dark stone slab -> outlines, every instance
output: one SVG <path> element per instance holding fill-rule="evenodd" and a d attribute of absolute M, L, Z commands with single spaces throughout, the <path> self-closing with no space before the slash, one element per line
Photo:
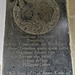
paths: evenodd
<path fill-rule="evenodd" d="M 68 28 L 68 24 L 66 10 L 66 4 L 65 0 L 56 0 L 56 1 L 58 4 L 60 8 L 60 18 L 58 23 L 54 29 L 47 33 L 42 35 L 31 35 L 24 32 L 18 27 L 14 21 L 13 16 L 13 9 L 15 2 L 15 0 L 7 0 L 7 4 L 6 17 L 5 36 L 4 46 L 3 59 L 3 75 L 72 75 L 72 67 L 70 51 L 69 44 L 69 39 Z"/>

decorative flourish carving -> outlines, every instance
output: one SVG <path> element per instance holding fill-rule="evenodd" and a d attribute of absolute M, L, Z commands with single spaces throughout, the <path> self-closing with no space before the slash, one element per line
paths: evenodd
<path fill-rule="evenodd" d="M 58 21 L 60 13 L 59 15 L 59 8 L 55 0 L 17 0 L 15 5 L 13 9 L 13 14 L 14 20 L 20 29 L 27 33 L 37 35 L 43 34 L 48 32 L 54 28 Z"/>

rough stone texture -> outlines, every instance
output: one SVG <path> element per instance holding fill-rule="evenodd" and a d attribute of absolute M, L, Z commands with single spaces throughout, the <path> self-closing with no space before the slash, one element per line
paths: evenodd
<path fill-rule="evenodd" d="M 7 0 L 7 4 L 6 19 L 5 36 L 4 46 L 3 59 L 3 75 L 72 75 L 72 68 L 70 52 L 69 43 L 68 26 L 68 24 L 66 12 L 66 6 L 65 8 L 66 3 L 65 0 L 56 0 L 57 3 L 60 9 L 60 18 L 58 22 L 58 23 L 54 29 L 47 33 L 42 35 L 31 35 L 24 32 L 17 26 L 14 20 L 13 15 L 13 10 L 15 3 L 15 1 L 13 1 Z"/>
<path fill-rule="evenodd" d="M 13 13 L 14 19 L 19 28 L 25 32 L 31 34 L 38 35 L 46 33 L 53 29 L 57 23 L 59 19 L 60 14 L 59 13 L 59 8 L 55 0 L 26 0 L 28 1 L 23 0 L 19 0 L 19 2 L 15 1 L 17 2 L 15 3 Z"/>
<path fill-rule="evenodd" d="M 67 6 L 68 16 L 69 24 L 69 28 L 70 40 L 71 52 L 72 61 L 73 71 L 73 75 L 75 75 L 75 0 L 67 0 Z"/>

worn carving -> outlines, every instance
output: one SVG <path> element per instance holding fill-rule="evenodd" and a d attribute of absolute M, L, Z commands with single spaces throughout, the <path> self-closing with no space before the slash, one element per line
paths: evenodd
<path fill-rule="evenodd" d="M 48 32 L 54 28 L 58 21 L 60 13 L 59 15 L 59 8 L 55 0 L 18 0 L 20 1 L 16 1 L 16 2 L 13 9 L 13 15 L 15 23 L 17 24 L 20 29 L 27 33 L 37 35 L 43 34 Z"/>
<path fill-rule="evenodd" d="M 4 44 L 3 57 L 3 68 L 2 70 L 3 74 L 1 75 L 73 75 L 72 72 L 72 67 L 69 44 L 68 26 L 67 14 L 66 9 L 66 0 L 7 0 L 6 5 L 6 15 L 5 32 Z M 60 14 L 59 13 L 59 7 L 60 9 Z M 30 35 L 30 34 L 34 34 L 35 35 Z M 60 20 L 59 18 L 59 14 L 60 16 Z M 43 34 L 45 35 L 39 35 L 42 34 Z M 48 33 L 46 34 L 43 33 Z M 58 18 L 59 20 L 58 22 Z M 51 33 L 50 31 L 51 29 Z"/>

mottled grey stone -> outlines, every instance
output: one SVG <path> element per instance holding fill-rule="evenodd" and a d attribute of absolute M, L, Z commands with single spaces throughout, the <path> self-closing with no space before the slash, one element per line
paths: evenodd
<path fill-rule="evenodd" d="M 60 16 L 59 20 L 54 29 L 53 29 L 47 33 L 46 34 L 38 35 L 34 35 L 26 33 L 19 28 L 18 26 L 19 25 L 15 23 L 16 21 L 14 20 L 13 13 L 13 9 L 16 2 L 15 0 L 13 1 L 7 0 L 7 4 L 6 17 L 5 36 L 4 44 L 3 61 L 3 75 L 72 75 L 72 68 L 70 52 L 69 43 L 68 28 L 68 24 L 66 12 L 66 4 L 65 0 L 55 0 L 57 3 L 59 7 L 60 11 Z M 28 6 L 32 6 L 33 5 L 29 3 Z M 50 13 L 54 12 L 50 7 L 50 9 L 52 12 Z M 30 1 L 31 0 L 27 0 L 25 1 Z M 24 3 L 28 4 L 26 2 Z M 44 0 L 40 0 L 42 1 Z M 43 20 L 45 20 L 44 18 Z"/>

